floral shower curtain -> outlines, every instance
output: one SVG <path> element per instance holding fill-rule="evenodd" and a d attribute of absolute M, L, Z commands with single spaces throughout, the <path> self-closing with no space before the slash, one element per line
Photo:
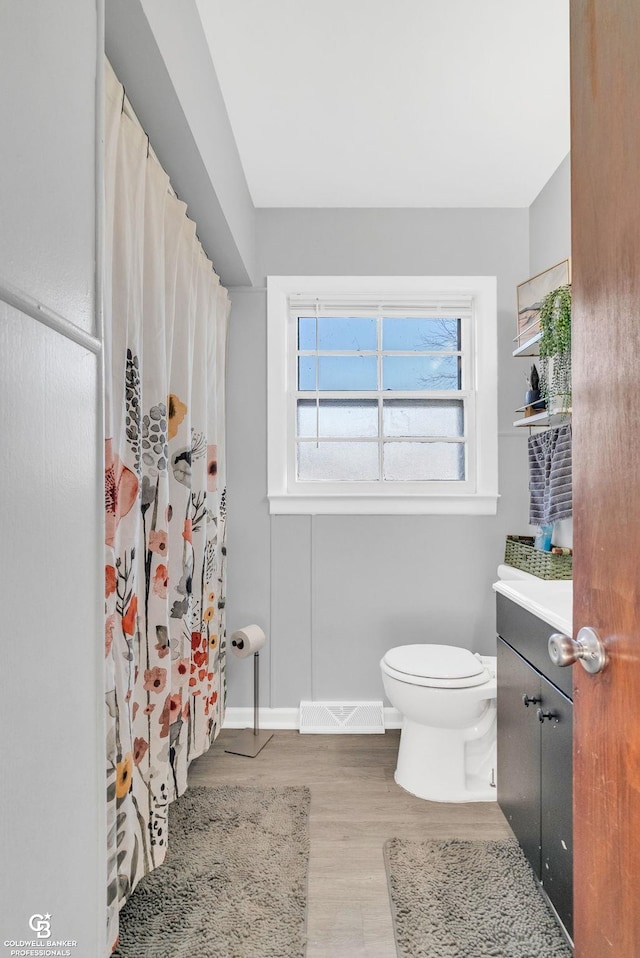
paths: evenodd
<path fill-rule="evenodd" d="M 105 335 L 106 672 L 108 845 L 108 949 L 117 941 L 118 911 L 140 879 L 163 862 L 167 847 L 167 805 L 186 790 L 188 763 L 206 750 L 222 725 L 225 697 L 225 543 L 224 410 L 225 352 L 229 300 L 201 247 L 183 203 L 170 193 L 168 178 L 149 149 L 148 139 L 135 119 L 127 114 L 123 89 L 107 63 L 105 145 L 106 248 Z"/>

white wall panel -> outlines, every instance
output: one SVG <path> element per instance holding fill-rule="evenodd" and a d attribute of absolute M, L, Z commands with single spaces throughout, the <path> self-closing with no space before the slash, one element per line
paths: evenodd
<path fill-rule="evenodd" d="M 97 27 L 96 4 L 85 0 L 66 0 L 62 3 L 51 3 L 44 0 L 0 0 L 0 128 L 2 137 L 0 207 L 0 278 L 24 290 L 70 321 L 94 333 L 95 217 L 94 161 Z"/>
<path fill-rule="evenodd" d="M 0 303 L 0 423 L 0 501 L 2 505 L 0 600 L 2 611 L 2 773 L 0 787 L 0 938 L 35 939 L 27 923 L 33 913 L 52 913 L 51 938 L 78 940 L 77 955 L 101 955 L 104 946 L 98 935 L 104 912 L 104 803 L 100 786 L 104 773 L 104 749 L 97 748 L 101 738 L 101 713 L 97 685 L 103 662 L 103 629 L 99 620 L 103 572 L 99 486 L 102 481 L 99 465 L 98 356 L 15 310 Z"/>
<path fill-rule="evenodd" d="M 51 939 L 78 941 L 73 956 L 98 958 L 105 953 L 106 876 L 105 851 L 103 692 L 104 633 L 103 476 L 99 327 L 96 288 L 96 118 L 102 63 L 96 56 L 101 42 L 102 0 L 28 1 L 0 0 L 0 124 L 2 131 L 0 168 L 0 599 L 2 614 L 2 659 L 0 665 L 0 862 L 0 950 L 5 954 L 4 940 L 36 940 L 28 921 L 33 914 L 51 914 Z"/>

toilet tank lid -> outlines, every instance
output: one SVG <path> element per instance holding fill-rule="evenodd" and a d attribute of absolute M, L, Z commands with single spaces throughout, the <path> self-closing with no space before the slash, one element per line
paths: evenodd
<path fill-rule="evenodd" d="M 410 675 L 428 678 L 446 679 L 465 678 L 479 675 L 485 672 L 484 666 L 472 652 L 464 648 L 432 644 L 415 644 L 393 648 L 385 654 L 384 659 L 388 666 L 397 671 Z"/>

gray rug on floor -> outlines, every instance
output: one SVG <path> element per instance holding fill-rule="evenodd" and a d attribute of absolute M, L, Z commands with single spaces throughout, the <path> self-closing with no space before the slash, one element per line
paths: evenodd
<path fill-rule="evenodd" d="M 120 943 L 113 955 L 119 958 L 303 958 L 306 952 L 306 910 L 309 845 L 308 831 L 309 789 L 299 787 L 191 787 L 169 810 L 169 850 L 165 864 L 144 878 L 120 913 Z"/>
<path fill-rule="evenodd" d="M 540 893 L 529 865 L 515 841 L 409 841 L 393 839 L 385 844 L 385 856 L 398 958 L 571 958 L 571 951 Z"/>

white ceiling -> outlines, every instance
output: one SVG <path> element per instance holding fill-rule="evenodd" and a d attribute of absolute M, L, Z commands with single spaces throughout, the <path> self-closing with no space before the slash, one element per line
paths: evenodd
<path fill-rule="evenodd" d="M 527 207 L 569 151 L 569 71 L 568 0 L 196 0 L 253 200 L 257 207 Z"/>

